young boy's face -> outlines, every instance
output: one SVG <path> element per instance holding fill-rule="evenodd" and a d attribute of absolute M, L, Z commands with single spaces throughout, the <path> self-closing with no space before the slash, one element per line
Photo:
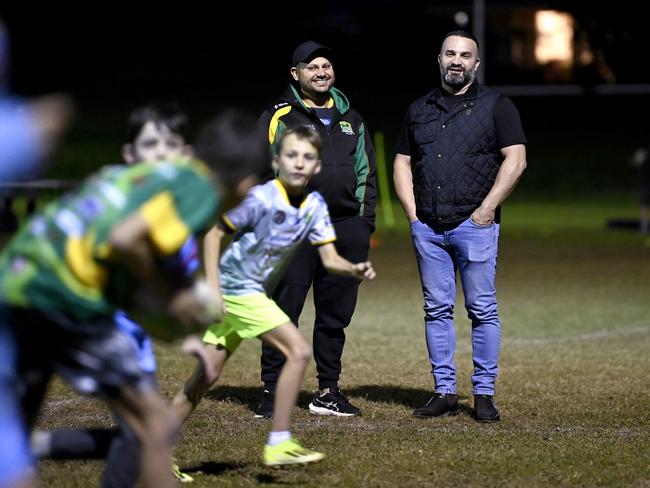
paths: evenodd
<path fill-rule="evenodd" d="M 172 160 L 191 154 L 191 148 L 185 144 L 185 140 L 181 135 L 171 132 L 169 128 L 165 125 L 156 125 L 152 120 L 145 124 L 133 143 L 124 145 L 123 150 L 123 159 L 129 164 L 142 162 L 153 163 Z"/>
<path fill-rule="evenodd" d="M 306 185 L 311 177 L 320 172 L 321 166 L 318 151 L 311 143 L 306 140 L 300 139 L 294 134 L 290 134 L 284 139 L 278 155 L 273 159 L 273 167 L 278 173 L 278 177 L 289 193 L 297 194 L 303 192 Z"/>

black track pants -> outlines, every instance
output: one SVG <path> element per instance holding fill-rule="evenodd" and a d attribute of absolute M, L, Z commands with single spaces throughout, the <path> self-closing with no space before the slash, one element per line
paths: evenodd
<path fill-rule="evenodd" d="M 313 284 L 315 315 L 313 342 L 314 357 L 316 362 L 319 385 L 320 389 L 337 386 L 341 371 L 341 360 L 345 339 L 345 328 L 349 325 L 356 305 L 359 280 L 327 273 L 320 260 L 317 247 L 312 246 L 309 242 L 303 242 L 293 259 L 286 273 L 273 296 L 274 300 L 297 326 L 309 288 Z M 334 243 L 340 255 L 352 262 L 366 261 L 368 257 L 370 234 L 369 228 L 360 217 L 353 217 L 334 223 L 337 239 Z M 262 345 L 261 366 L 262 370 L 261 379 L 267 389 L 274 391 L 280 371 L 284 363 L 284 355 L 267 345 Z"/>

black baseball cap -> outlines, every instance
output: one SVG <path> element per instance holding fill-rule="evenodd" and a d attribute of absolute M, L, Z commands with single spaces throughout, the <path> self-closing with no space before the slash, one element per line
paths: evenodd
<path fill-rule="evenodd" d="M 296 47 L 292 56 L 292 66 L 296 66 L 300 63 L 307 63 L 317 57 L 321 56 L 326 58 L 333 63 L 334 53 L 332 49 L 314 41 L 307 41 Z"/>

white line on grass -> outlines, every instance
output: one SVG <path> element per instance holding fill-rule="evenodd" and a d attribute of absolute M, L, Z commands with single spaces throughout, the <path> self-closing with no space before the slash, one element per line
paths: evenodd
<path fill-rule="evenodd" d="M 644 335 L 650 333 L 650 325 L 639 325 L 641 326 L 620 327 L 609 329 L 602 329 L 595 331 L 577 335 L 557 336 L 553 336 L 538 338 L 509 338 L 504 339 L 504 343 L 508 345 L 531 346 L 541 346 L 560 342 L 564 343 L 568 341 L 594 341 L 619 337 L 625 337 L 637 335 Z"/>

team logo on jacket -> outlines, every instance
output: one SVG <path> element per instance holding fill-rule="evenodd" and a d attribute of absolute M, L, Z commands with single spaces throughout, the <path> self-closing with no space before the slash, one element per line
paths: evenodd
<path fill-rule="evenodd" d="M 355 135 L 352 127 L 350 123 L 346 121 L 341 121 L 339 124 L 343 133 L 347 135 Z"/>
<path fill-rule="evenodd" d="M 273 221 L 274 223 L 279 225 L 283 223 L 284 222 L 286 218 L 286 214 L 282 211 L 278 211 L 274 214 L 273 219 Z"/>

